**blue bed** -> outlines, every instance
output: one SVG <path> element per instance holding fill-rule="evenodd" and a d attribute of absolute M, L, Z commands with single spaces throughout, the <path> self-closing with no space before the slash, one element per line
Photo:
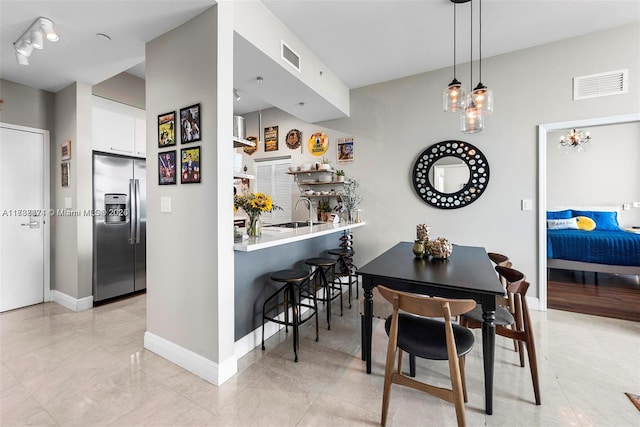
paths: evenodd
<path fill-rule="evenodd" d="M 616 231 L 600 231 L 596 230 L 590 231 L 566 229 L 547 230 L 547 258 L 552 259 L 560 259 L 590 263 L 626 266 L 640 266 L 640 234 L 633 233 L 620 230 Z"/>
<path fill-rule="evenodd" d="M 547 212 L 547 263 L 549 268 L 555 268 L 586 271 L 640 275 L 640 234 L 626 231 L 620 228 L 617 217 L 617 211 L 600 211 L 569 209 Z"/>

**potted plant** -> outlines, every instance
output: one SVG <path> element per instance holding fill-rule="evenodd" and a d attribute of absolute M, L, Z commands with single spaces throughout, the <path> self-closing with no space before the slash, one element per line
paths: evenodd
<path fill-rule="evenodd" d="M 322 163 L 317 165 L 319 166 L 316 168 L 319 170 L 331 170 L 331 167 L 329 159 L 325 157 L 322 158 Z"/>
<path fill-rule="evenodd" d="M 336 181 L 339 182 L 344 182 L 345 176 L 344 170 L 337 170 L 335 171 L 336 177 Z"/>
<path fill-rule="evenodd" d="M 327 222 L 328 220 L 329 215 L 332 210 L 331 206 L 330 205 L 329 199 L 320 199 L 318 203 L 318 207 L 317 209 L 319 220 L 323 222 Z"/>

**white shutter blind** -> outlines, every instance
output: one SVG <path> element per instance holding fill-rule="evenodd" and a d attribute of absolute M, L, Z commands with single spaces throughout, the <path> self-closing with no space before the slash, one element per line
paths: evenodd
<path fill-rule="evenodd" d="M 256 188 L 258 192 L 262 192 L 271 195 L 275 205 L 280 206 L 284 210 L 276 210 L 270 213 L 265 213 L 261 215 L 261 220 L 265 223 L 279 223 L 291 221 L 291 178 L 286 172 L 291 164 L 290 159 L 280 159 L 261 162 L 256 162 Z"/>

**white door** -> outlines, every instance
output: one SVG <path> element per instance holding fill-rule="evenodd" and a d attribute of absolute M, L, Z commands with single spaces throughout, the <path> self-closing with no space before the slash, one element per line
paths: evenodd
<path fill-rule="evenodd" d="M 0 128 L 0 312 L 43 302 L 50 281 L 45 275 L 49 274 L 45 257 L 49 254 L 46 248 L 49 233 L 44 233 L 48 226 L 48 196 L 44 189 L 48 187 L 48 132 L 44 131 L 2 124 Z"/>

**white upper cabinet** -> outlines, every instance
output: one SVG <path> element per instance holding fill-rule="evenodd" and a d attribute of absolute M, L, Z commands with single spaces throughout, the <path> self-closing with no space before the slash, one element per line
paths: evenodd
<path fill-rule="evenodd" d="M 140 157 L 146 157 L 146 122 L 145 111 L 140 109 L 106 99 L 94 96 L 93 101 L 93 150 L 116 154 Z"/>

